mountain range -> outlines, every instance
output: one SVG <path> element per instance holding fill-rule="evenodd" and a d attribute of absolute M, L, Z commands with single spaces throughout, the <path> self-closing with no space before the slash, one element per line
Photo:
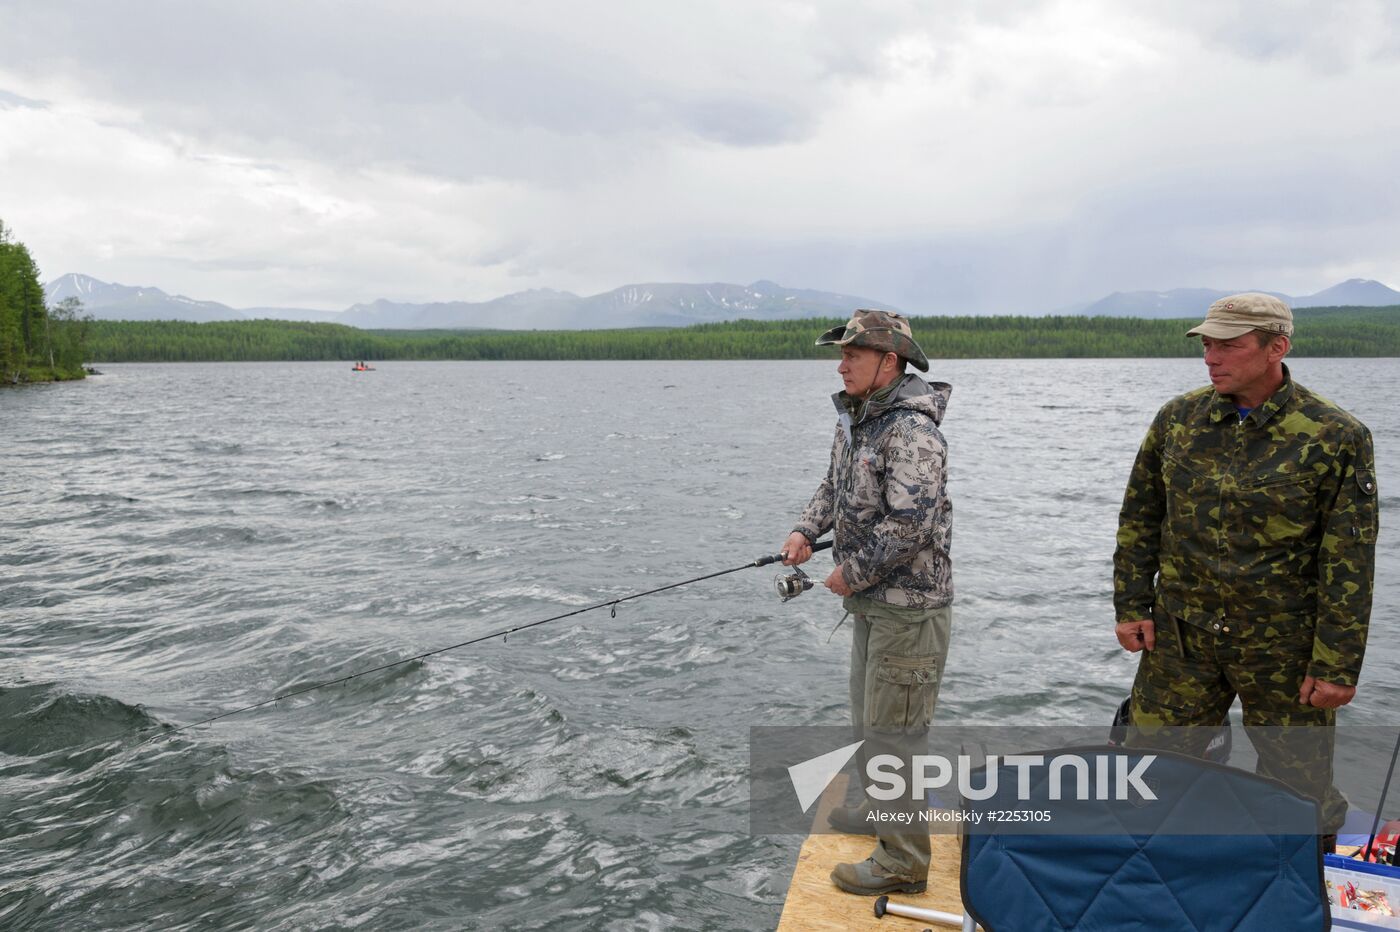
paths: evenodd
<path fill-rule="evenodd" d="M 1096 301 L 1061 309 L 1058 313 L 1093 316 L 1130 316 L 1148 318 L 1177 318 L 1203 314 L 1212 302 L 1222 297 L 1254 289 L 1231 289 L 1179 288 L 1163 292 L 1147 291 L 1115 292 Z M 1374 280 L 1350 279 L 1310 295 L 1292 296 L 1272 291 L 1264 292 L 1282 299 L 1295 308 L 1310 307 L 1354 306 L 1374 307 L 1400 305 L 1400 292 Z"/>
<path fill-rule="evenodd" d="M 534 289 L 480 302 L 405 303 L 381 299 L 337 311 L 284 307 L 235 308 L 221 303 L 168 294 L 158 288 L 109 283 L 72 272 L 45 285 L 50 305 L 74 296 L 97 319 L 215 321 L 265 318 L 338 323 L 368 329 L 593 329 L 659 326 L 671 327 L 738 319 L 774 320 L 845 316 L 858 307 L 898 310 L 891 305 L 868 298 L 811 290 L 788 288 L 763 279 L 749 285 L 665 283 L 633 284 L 588 297 L 547 289 Z M 1245 289 L 1180 288 L 1167 291 L 1116 292 L 1097 300 L 1058 309 L 1059 314 L 1168 318 L 1200 315 L 1213 300 Z M 1352 278 L 1311 295 L 1291 296 L 1271 291 L 1295 307 L 1400 305 L 1400 292 L 1376 281 Z"/>
<path fill-rule="evenodd" d="M 534 289 L 480 302 L 403 303 L 381 299 L 336 311 L 278 307 L 235 308 L 218 302 L 200 301 L 152 288 L 107 283 L 72 272 L 45 285 L 50 305 L 74 296 L 83 302 L 84 309 L 98 319 L 215 321 L 264 318 L 337 323 L 368 329 L 593 329 L 659 326 L 672 327 L 742 318 L 772 320 L 848 315 L 856 306 L 895 310 L 891 305 L 871 299 L 812 290 L 787 288 L 770 281 L 758 281 L 749 285 L 661 283 L 629 285 L 588 297 L 547 289 Z"/>

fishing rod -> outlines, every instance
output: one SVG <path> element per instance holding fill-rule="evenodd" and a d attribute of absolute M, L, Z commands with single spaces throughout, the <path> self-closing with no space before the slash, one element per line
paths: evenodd
<path fill-rule="evenodd" d="M 1373 858 L 1377 863 L 1381 863 L 1379 856 L 1375 854 L 1374 846 L 1377 833 L 1382 818 L 1382 814 L 1397 761 L 1400 756 L 1400 735 L 1397 735 L 1397 740 L 1387 772 L 1366 846 L 1358 853 L 1362 860 L 1369 860 Z"/>
<path fill-rule="evenodd" d="M 143 744 L 316 690 L 341 684 L 354 679 L 497 638 L 507 641 L 509 635 L 602 608 L 612 606 L 612 617 L 616 617 L 616 607 L 621 603 L 752 568 L 762 567 L 783 561 L 788 554 L 784 551 L 774 555 L 765 556 L 739 566 L 605 601 L 554 616 L 496 631 L 460 642 L 366 669 L 329 681 L 299 687 L 258 702 L 164 731 L 141 742 Z M 795 573 L 775 579 L 775 585 L 783 603 L 814 587 L 814 581 L 799 568 L 794 567 Z M 812 552 L 830 549 L 832 540 L 813 544 Z"/>

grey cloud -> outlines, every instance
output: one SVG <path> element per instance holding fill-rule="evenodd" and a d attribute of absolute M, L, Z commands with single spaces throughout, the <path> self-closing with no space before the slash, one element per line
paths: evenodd
<path fill-rule="evenodd" d="M 684 109 L 686 125 L 703 138 L 734 146 L 759 146 L 798 141 L 806 136 L 814 122 L 812 116 L 800 107 L 737 97 L 716 96 L 696 101 Z"/>
<path fill-rule="evenodd" d="M 0 109 L 11 108 L 38 109 L 46 109 L 50 106 L 48 102 L 29 98 L 10 92 L 0 88 Z"/>
<path fill-rule="evenodd" d="M 1395 217 L 1400 214 L 1400 189 L 1377 190 L 1370 172 L 1353 170 L 1340 155 L 1333 164 L 1268 170 L 1246 164 L 1221 172 L 1179 170 L 1122 182 L 1087 195 L 1063 222 L 946 233 L 835 236 L 755 241 L 738 232 L 731 239 L 700 245 L 687 242 L 688 255 L 674 254 L 670 261 L 696 275 L 719 268 L 727 280 L 746 281 L 762 277 L 835 292 L 863 294 L 890 302 L 910 313 L 1043 313 L 1120 290 L 1184 287 L 1259 288 L 1306 295 L 1336 282 L 1335 267 L 1368 262 L 1379 272 L 1398 257 L 1381 252 L 1394 244 Z"/>
<path fill-rule="evenodd" d="M 391 163 L 454 178 L 506 177 L 566 185 L 608 169 L 622 153 L 632 160 L 680 136 L 742 147 L 799 142 L 815 129 L 837 84 L 879 72 L 881 48 L 914 25 L 942 43 L 955 43 L 971 21 L 1013 21 L 1032 3 L 984 3 L 973 18 L 968 2 L 928 8 L 902 2 L 859 8 L 846 4 L 722 4 L 708 14 L 650 4 L 542 7 L 273 3 L 144 5 L 57 1 L 16 13 L 0 12 L 0 59 L 7 67 L 77 76 L 93 94 L 136 109 L 155 128 L 172 128 L 243 155 L 303 156 L 349 165 Z"/>
<path fill-rule="evenodd" d="M 264 259 L 239 257 L 192 259 L 176 257 L 164 257 L 168 263 L 200 271 L 217 271 L 256 272 L 263 273 L 277 270 L 282 267 L 275 263 Z"/>
<path fill-rule="evenodd" d="M 1379 278 L 1400 258 L 1377 252 L 1395 243 L 1394 120 L 1373 91 L 1395 72 L 1373 62 L 1396 51 L 1399 10 L 1378 2 L 1112 4 L 1044 43 L 1028 27 L 1050 5 L 1040 0 L 809 2 L 422 4 L 329 3 L 149 4 L 59 1 L 0 7 L 0 73 L 60 77 L 60 83 L 129 114 L 132 133 L 167 144 L 174 129 L 186 160 L 205 150 L 358 204 L 359 193 L 380 218 L 297 226 L 293 200 L 234 214 L 275 228 L 247 233 L 220 216 L 179 217 L 186 204 L 157 205 L 173 221 L 158 247 L 186 248 L 219 285 L 279 278 L 276 287 L 362 299 L 366 281 L 403 283 L 425 297 L 454 298 L 477 280 L 519 275 L 533 285 L 603 290 L 636 279 L 753 281 L 761 278 L 886 300 L 912 311 L 1047 310 L 1114 290 L 1198 285 L 1268 287 L 1299 294 L 1333 283 L 1322 270 L 1376 258 Z M 863 169 L 839 144 L 855 106 L 888 102 L 906 123 L 883 122 L 879 147 L 933 146 L 916 105 L 950 123 L 945 156 L 904 180 L 909 190 L 873 185 L 869 206 L 832 196 L 833 181 Z M 442 200 L 413 189 L 412 173 L 519 182 Z M 1146 49 L 1139 72 L 1093 58 L 1119 36 Z M 146 235 L 118 216 L 100 232 L 125 259 Z M 1312 70 L 1356 70 L 1333 111 Z M 917 48 L 910 76 L 881 53 L 901 37 Z M 847 222 L 873 231 L 888 217 L 901 233 L 809 235 Z M 1025 191 L 1026 214 L 1058 220 L 1022 221 L 997 191 Z M 143 276 L 155 282 L 176 257 L 146 255 Z M 1023 153 L 1003 170 L 996 152 L 972 148 L 980 140 Z M 1251 125 L 1255 100 L 1270 121 L 1283 112 L 1296 127 Z M 741 195 L 767 182 L 784 193 L 752 205 Z M 748 148 L 814 143 L 751 162 Z M 0 91 L 0 109 L 41 103 Z M 359 177 L 342 167 L 408 169 Z M 979 195 L 994 203 L 984 224 L 975 207 Z M 976 183 L 958 184 L 959 159 Z M 1023 124 L 1024 139 L 994 129 Z M 218 202 L 228 208 L 252 182 Z"/>
<path fill-rule="evenodd" d="M 1276 0 L 1238 0 L 1229 4 L 1210 0 L 1187 0 L 1158 7 L 1155 15 L 1202 37 L 1210 46 L 1244 58 L 1266 61 L 1295 59 L 1320 72 L 1341 72 L 1378 58 L 1396 58 L 1400 48 L 1400 8 L 1386 0 L 1330 0 L 1326 2 L 1280 2 Z"/>
<path fill-rule="evenodd" d="M 503 242 L 494 247 L 477 253 L 472 257 L 474 264 L 485 267 L 498 266 L 510 266 L 514 269 L 513 274 L 520 275 L 532 274 L 518 270 L 515 265 L 528 255 L 528 245 L 516 239 L 508 242 Z"/>
<path fill-rule="evenodd" d="M 343 163 L 395 163 L 454 177 L 538 177 L 557 184 L 606 165 L 617 149 L 635 150 L 680 133 L 727 145 L 748 146 L 794 141 L 810 130 L 822 105 L 821 66 L 804 47 L 775 47 L 768 36 L 745 35 L 743 22 L 701 36 L 638 5 L 614 32 L 588 11 L 565 8 L 550 20 L 511 19 L 494 6 L 384 8 L 368 4 L 252 4 L 232 5 L 45 4 L 18 15 L 0 13 L 0 58 L 10 67 L 38 73 L 52 69 L 81 78 L 92 93 L 140 110 L 143 119 L 251 154 L 302 155 Z M 755 90 L 769 81 L 794 93 Z"/>

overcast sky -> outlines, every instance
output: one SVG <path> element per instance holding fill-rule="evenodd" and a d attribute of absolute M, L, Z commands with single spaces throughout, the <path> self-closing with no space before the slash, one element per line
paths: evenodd
<path fill-rule="evenodd" d="M 1379 0 L 1104 2 L 585 2 L 71 2 L 0 4 L 0 217 L 33 252 L 47 279 L 71 271 L 232 304 L 341 308 L 358 300 L 481 300 L 538 286 L 594 294 L 632 281 L 773 281 L 885 300 L 912 312 L 1042 311 L 1116 291 L 1195 286 L 1310 293 L 1350 276 L 1400 282 L 1400 5 Z"/>

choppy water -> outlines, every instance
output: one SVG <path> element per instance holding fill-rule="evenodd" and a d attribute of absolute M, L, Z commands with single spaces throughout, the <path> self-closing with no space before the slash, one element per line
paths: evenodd
<path fill-rule="evenodd" d="M 346 364 L 120 365 L 85 383 L 0 391 L 0 920 L 4 928 L 767 928 L 777 920 L 799 839 L 747 834 L 747 727 L 844 721 L 847 630 L 827 642 L 839 603 L 820 589 L 784 606 L 772 594 L 770 570 L 755 570 L 571 620 L 324 690 L 152 744 L 133 736 L 148 725 L 184 723 L 294 687 L 681 578 L 736 565 L 777 549 L 826 466 L 835 363 L 382 363 L 376 373 L 352 374 Z M 939 720 L 1060 724 L 1104 721 L 1128 688 L 1134 665 L 1112 639 L 1109 567 L 1117 505 L 1136 444 L 1160 401 L 1203 381 L 1199 360 L 935 362 L 935 375 L 956 385 L 947 421 L 955 515 L 956 623 Z M 1361 695 L 1342 721 L 1372 724 L 1399 720 L 1400 540 L 1390 527 L 1400 501 L 1400 367 L 1395 360 L 1296 360 L 1295 377 L 1363 417 L 1376 435 L 1384 513 L 1375 621 Z"/>

